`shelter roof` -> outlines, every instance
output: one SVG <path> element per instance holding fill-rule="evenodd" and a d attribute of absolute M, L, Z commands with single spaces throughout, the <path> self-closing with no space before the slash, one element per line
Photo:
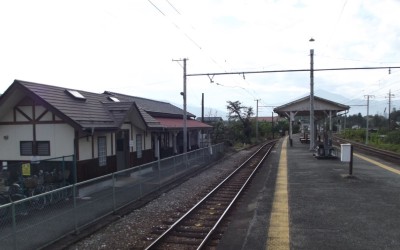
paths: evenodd
<path fill-rule="evenodd" d="M 168 129 L 175 129 L 179 128 L 180 129 L 184 127 L 183 121 L 182 119 L 170 118 L 163 118 L 157 117 L 159 118 L 155 118 L 162 126 Z M 187 119 L 187 128 L 198 129 L 210 129 L 213 127 L 211 126 L 193 119 Z"/>
<path fill-rule="evenodd" d="M 287 114 L 291 112 L 295 112 L 297 116 L 305 116 L 310 115 L 310 95 L 302 98 L 288 103 L 278 107 L 274 108 L 274 112 L 281 116 L 287 116 Z M 331 111 L 334 116 L 338 113 L 344 111 L 349 110 L 350 106 L 342 104 L 329 100 L 316 96 L 314 96 L 314 115 L 317 117 L 323 117 Z"/>

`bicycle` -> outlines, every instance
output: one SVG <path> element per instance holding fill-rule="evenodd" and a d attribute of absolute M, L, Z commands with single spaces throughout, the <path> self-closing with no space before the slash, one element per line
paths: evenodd
<path fill-rule="evenodd" d="M 7 204 L 26 198 L 26 197 L 23 193 L 22 189 L 19 184 L 15 183 L 13 183 L 9 188 L 7 192 L 0 193 L 0 205 L 4 205 Z M 27 211 L 24 203 L 21 203 L 16 206 L 16 213 L 19 215 L 27 215 Z M 0 209 L 0 217 L 4 217 L 11 213 L 7 207 Z"/>

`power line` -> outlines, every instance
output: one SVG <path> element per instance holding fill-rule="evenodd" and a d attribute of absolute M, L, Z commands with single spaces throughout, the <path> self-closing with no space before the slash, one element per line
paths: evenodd
<path fill-rule="evenodd" d="M 149 3 L 156 9 L 164 16 L 166 16 L 166 14 L 161 11 L 151 0 L 148 0 Z"/>
<path fill-rule="evenodd" d="M 150 0 L 147 1 L 160 13 L 166 18 L 168 18 L 173 25 L 180 31 L 182 32 L 184 36 L 194 44 L 201 52 L 205 54 L 206 57 L 216 65 L 220 68 L 226 72 L 226 68 L 221 65 L 211 56 L 207 53 L 206 52 L 202 46 L 190 36 L 175 22 L 170 19 L 169 18 L 166 13 L 165 13 L 155 4 Z M 248 94 L 254 98 L 256 98 L 254 93 L 252 93 L 247 89 L 241 86 L 229 86 L 217 83 L 215 83 L 219 86 L 231 88 L 239 88 L 243 90 L 248 93 Z M 172 4 L 169 0 L 165 0 L 175 12 L 182 16 L 182 12 L 177 9 L 174 4 Z M 195 29 L 192 24 L 190 25 L 194 31 Z M 246 82 L 246 80 L 243 74 L 243 80 L 245 80 Z M 209 80 L 212 82 L 214 81 Z M 236 80 L 233 81 L 237 82 Z"/>
<path fill-rule="evenodd" d="M 340 13 L 338 18 L 336 22 L 332 33 L 330 37 L 329 38 L 328 43 L 326 45 L 327 48 L 330 42 L 331 39 L 332 41 L 332 38 L 336 32 L 337 28 L 337 26 L 341 18 L 344 11 L 345 7 L 347 3 L 347 0 L 346 0 L 343 5 Z"/>
<path fill-rule="evenodd" d="M 174 25 L 176 29 L 180 30 L 185 37 L 189 40 L 197 47 L 201 50 L 202 50 L 202 47 L 193 39 L 184 31 L 180 27 L 179 25 L 174 22 L 170 19 L 168 17 L 160 8 L 158 8 L 156 4 L 155 4 L 150 0 L 147 1 L 160 13 L 165 17 L 169 19 L 170 22 Z"/>
<path fill-rule="evenodd" d="M 168 0 L 165 1 L 168 3 L 180 16 L 181 14 L 173 4 Z"/>

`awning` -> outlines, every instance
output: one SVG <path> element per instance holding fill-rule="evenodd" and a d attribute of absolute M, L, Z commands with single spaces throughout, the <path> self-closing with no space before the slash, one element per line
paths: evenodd
<path fill-rule="evenodd" d="M 169 118 L 159 118 L 155 117 L 155 118 L 159 123 L 160 121 L 161 126 L 167 129 L 175 129 L 180 128 L 178 129 L 183 129 L 184 125 L 184 123 L 183 119 Z M 188 119 L 187 122 L 187 128 L 190 129 L 210 129 L 213 127 L 209 125 L 196 120 Z"/>

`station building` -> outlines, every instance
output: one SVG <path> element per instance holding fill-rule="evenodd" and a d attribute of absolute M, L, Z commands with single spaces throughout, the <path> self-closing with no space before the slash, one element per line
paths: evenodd
<path fill-rule="evenodd" d="M 162 158 L 178 154 L 183 152 L 183 110 L 170 103 L 106 91 L 101 94 L 61 87 L 19 80 L 15 80 L 3 94 L 0 98 L 0 163 L 3 168 L 17 162 L 29 162 L 71 155 L 75 156 L 78 182 L 153 161 L 158 157 Z M 203 140 L 211 137 L 203 135 L 212 131 L 212 126 L 195 120 L 195 115 L 187 112 L 187 151 L 207 146 L 212 142 Z"/>

